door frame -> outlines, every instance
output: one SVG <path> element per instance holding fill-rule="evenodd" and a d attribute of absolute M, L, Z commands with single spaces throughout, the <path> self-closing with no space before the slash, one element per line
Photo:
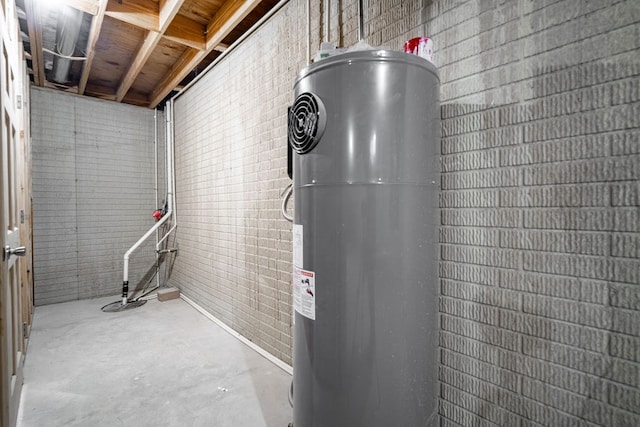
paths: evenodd
<path fill-rule="evenodd" d="M 16 423 L 23 381 L 23 370 L 27 345 L 27 336 L 33 313 L 33 291 L 31 275 L 31 264 L 27 261 L 31 255 L 32 243 L 30 222 L 31 200 L 31 169 L 29 119 L 29 81 L 26 71 L 26 63 L 15 8 L 14 0 L 0 0 L 0 72 L 0 132 L 2 136 L 0 151 L 1 158 L 0 165 L 0 427 L 13 427 Z M 5 256 L 5 246 L 13 247 L 26 246 L 29 257 Z"/>

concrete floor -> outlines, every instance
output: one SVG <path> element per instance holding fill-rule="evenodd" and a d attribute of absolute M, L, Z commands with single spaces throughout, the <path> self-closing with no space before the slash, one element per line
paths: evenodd
<path fill-rule="evenodd" d="M 65 426 L 173 426 L 286 427 L 293 419 L 287 396 L 291 376 L 221 329 L 182 300 L 161 301 L 151 300 L 142 307 L 118 313 L 104 313 L 99 308 L 119 298 L 110 297 L 36 307 L 25 367 L 25 380 L 18 419 L 18 427 Z"/>

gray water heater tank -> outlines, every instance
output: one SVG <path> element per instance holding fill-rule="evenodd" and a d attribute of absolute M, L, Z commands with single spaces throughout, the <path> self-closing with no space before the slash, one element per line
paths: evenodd
<path fill-rule="evenodd" d="M 437 425 L 438 367 L 438 281 L 437 260 L 439 141 L 439 80 L 436 68 L 423 58 L 399 52 L 373 50 L 338 55 L 313 64 L 302 71 L 294 84 L 294 102 L 289 113 L 289 142 L 294 152 L 293 166 L 295 209 L 293 231 L 294 339 L 294 427 L 376 427 Z"/>

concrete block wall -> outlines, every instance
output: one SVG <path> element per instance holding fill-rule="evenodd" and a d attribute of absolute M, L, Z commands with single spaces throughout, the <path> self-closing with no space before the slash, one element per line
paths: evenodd
<path fill-rule="evenodd" d="M 153 110 L 75 96 L 44 89 L 32 88 L 33 184 L 33 220 L 35 305 L 39 305 L 107 295 L 117 295 L 121 292 L 124 254 L 153 224 L 152 212 L 155 207 L 154 178 L 154 125 Z M 155 261 L 153 242 L 149 242 L 133 254 L 130 260 L 130 285 L 134 287 Z"/>
<path fill-rule="evenodd" d="M 640 218 L 640 122 L 639 5 L 636 1 L 421 0 L 369 0 L 365 12 L 365 33 L 368 43 L 400 51 L 405 40 L 424 34 L 435 39 L 435 62 L 440 71 L 442 123 L 440 265 L 440 413 L 443 425 L 640 425 Z M 286 362 L 291 363 L 290 226 L 279 215 L 279 193 L 286 183 L 286 109 L 292 100 L 291 88 L 297 71 L 306 63 L 306 2 L 292 1 L 176 101 L 176 154 L 178 174 L 179 252 L 172 281 L 187 294 L 229 325 Z M 331 40 L 346 47 L 358 41 L 357 1 L 331 1 Z M 311 41 L 314 51 L 324 30 L 322 2 L 311 2 Z"/>

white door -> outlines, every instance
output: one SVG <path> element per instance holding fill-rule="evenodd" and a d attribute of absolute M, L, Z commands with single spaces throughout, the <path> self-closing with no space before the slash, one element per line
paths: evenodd
<path fill-rule="evenodd" d="M 23 330 L 23 300 L 21 286 L 21 256 L 25 251 L 20 238 L 20 214 L 22 172 L 24 152 L 24 130 L 23 100 L 24 80 L 21 44 L 18 38 L 13 1 L 4 1 L 1 25 L 0 84 L 0 121 L 2 137 L 0 171 L 0 278 L 0 400 L 0 427 L 11 427 L 15 424 L 23 379 L 22 372 L 24 361 L 25 342 Z"/>

